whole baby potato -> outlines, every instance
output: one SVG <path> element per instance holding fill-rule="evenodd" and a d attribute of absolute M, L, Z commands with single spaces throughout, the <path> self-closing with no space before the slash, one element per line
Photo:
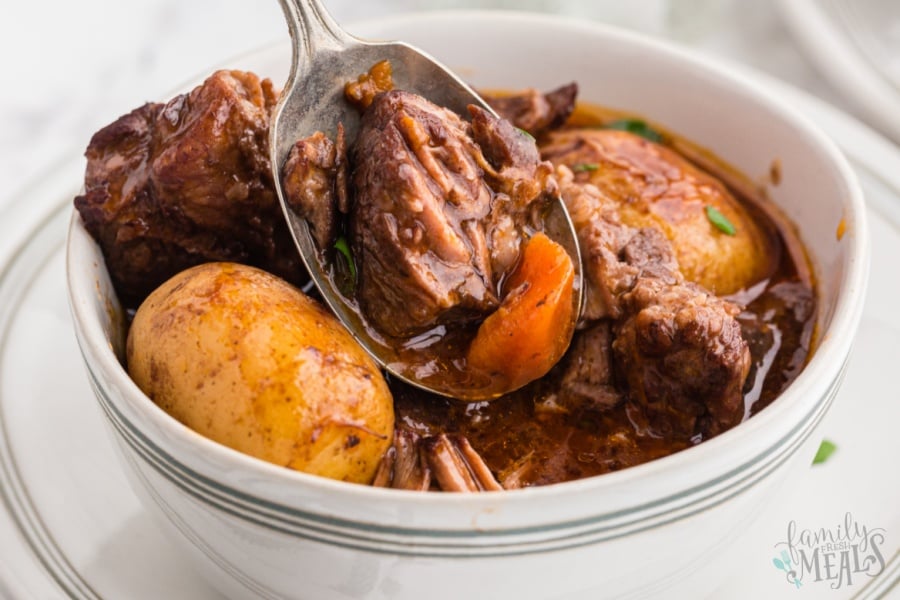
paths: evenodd
<path fill-rule="evenodd" d="M 181 272 L 156 289 L 138 309 L 128 336 L 126 352 L 129 373 L 138 386 L 161 408 L 194 431 L 236 450 L 285 467 L 340 480 L 369 483 L 392 438 L 394 417 L 392 396 L 376 364 L 332 315 L 297 289 L 265 271 L 232 263 L 209 263 Z"/>
<path fill-rule="evenodd" d="M 576 181 L 593 184 L 607 197 L 618 205 L 618 214 L 624 224 L 636 228 L 647 227 L 659 229 L 671 242 L 681 271 L 686 278 L 719 295 L 733 294 L 770 276 L 777 263 L 778 249 L 773 234 L 751 215 L 750 208 L 737 200 L 722 183 L 698 168 L 673 150 L 626 131 L 595 129 L 573 129 L 554 132 L 542 146 L 542 155 L 555 164 L 572 167 Z M 707 211 L 714 208 L 734 227 L 734 231 L 724 232 L 714 225 Z"/>

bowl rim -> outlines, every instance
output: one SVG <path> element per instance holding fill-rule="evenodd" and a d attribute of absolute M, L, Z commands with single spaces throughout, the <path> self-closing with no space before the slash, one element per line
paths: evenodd
<path fill-rule="evenodd" d="M 646 486 L 664 475 L 681 480 L 675 492 L 657 493 L 650 502 L 664 508 L 714 483 L 723 471 L 702 468 L 737 453 L 739 448 L 754 449 L 753 455 L 727 471 L 735 475 L 783 446 L 788 438 L 784 427 L 772 426 L 782 421 L 808 426 L 823 414 L 850 349 L 862 313 L 868 270 L 868 236 L 862 191 L 853 171 L 834 143 L 803 115 L 766 93 L 752 77 L 713 58 L 668 42 L 606 25 L 557 16 L 510 11 L 456 10 L 411 13 L 355 23 L 371 30 L 402 28 L 428 21 L 459 26 L 475 21 L 499 27 L 532 26 L 580 32 L 633 46 L 643 52 L 663 55 L 731 83 L 739 92 L 803 134 L 843 182 L 843 209 L 847 227 L 848 257 L 830 322 L 822 330 L 816 351 L 796 380 L 766 409 L 745 422 L 702 444 L 634 467 L 596 477 L 538 487 L 481 494 L 427 494 L 349 484 L 278 467 L 213 442 L 186 428 L 162 411 L 139 390 L 110 350 L 99 323 L 91 319 L 87 303 L 96 289 L 75 275 L 85 267 L 75 263 L 77 230 L 86 235 L 76 211 L 70 223 L 66 252 L 67 289 L 79 342 L 96 391 L 101 391 L 100 381 L 106 378 L 123 393 L 123 402 L 118 404 L 115 394 L 106 394 L 108 404 L 136 431 L 158 435 L 152 442 L 174 462 L 192 471 L 199 463 L 174 457 L 171 444 L 197 447 L 207 464 L 215 463 L 221 472 L 214 474 L 225 482 L 227 471 L 238 471 L 267 478 L 271 485 L 256 490 L 232 489 L 267 506 L 281 505 L 288 510 L 295 508 L 288 493 L 276 493 L 275 487 L 304 489 L 318 494 L 361 503 L 390 504 L 401 515 L 411 510 L 426 511 L 423 521 L 435 524 L 435 530 L 446 531 L 438 524 L 454 513 L 488 513 L 501 507 L 507 510 L 575 498 L 594 497 L 627 486 Z M 784 435 L 777 444 L 762 444 L 766 432 L 779 431 Z M 240 56 L 243 60 L 285 45 L 280 42 Z M 647 508 L 647 502 L 624 511 L 635 514 Z M 135 420 L 151 426 L 150 430 L 135 427 Z M 710 471 L 715 475 L 698 477 L 696 473 Z M 794 412 L 803 414 L 800 419 L 788 419 Z M 353 518 L 351 523 L 363 523 L 364 519 Z M 234 488 L 236 479 L 224 486 Z M 482 530 L 472 526 L 471 534 Z M 95 368 L 105 377 L 98 377 Z"/>

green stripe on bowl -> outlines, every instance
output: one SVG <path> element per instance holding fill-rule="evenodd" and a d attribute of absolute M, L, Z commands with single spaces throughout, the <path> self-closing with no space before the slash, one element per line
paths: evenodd
<path fill-rule="evenodd" d="M 711 508 L 741 493 L 766 477 L 792 455 L 795 449 L 807 439 L 832 402 L 846 369 L 846 360 L 839 374 L 827 391 L 825 401 L 817 404 L 803 420 L 771 448 L 726 474 L 695 488 L 631 509 L 550 525 L 513 528 L 494 531 L 471 531 L 420 529 L 378 525 L 323 516 L 270 502 L 211 480 L 175 460 L 134 427 L 100 390 L 92 372 L 92 385 L 110 422 L 125 442 L 151 467 L 171 483 L 196 499 L 229 514 L 260 526 L 313 541 L 366 551 L 419 556 L 505 556 L 568 549 L 609 540 L 662 526 Z M 516 538 L 556 531 L 556 535 L 535 542 Z M 610 525 L 608 521 L 630 516 L 632 520 Z M 650 509 L 658 509 L 650 514 L 640 514 Z M 407 539 L 391 539 L 392 535 Z M 726 486 L 715 486 L 728 481 Z"/>

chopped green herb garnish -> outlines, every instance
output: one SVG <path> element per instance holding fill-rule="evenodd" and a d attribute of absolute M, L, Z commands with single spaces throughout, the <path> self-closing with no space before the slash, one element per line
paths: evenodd
<path fill-rule="evenodd" d="M 519 128 L 517 128 L 518 131 L 525 136 L 529 138 L 533 141 L 535 141 L 535 140 L 534 136 L 527 131 L 523 129 Z"/>
<path fill-rule="evenodd" d="M 355 263 L 347 241 L 345 237 L 341 236 L 334 244 L 334 248 L 345 258 L 350 274 L 351 279 L 355 282 L 357 275 Z"/>
<path fill-rule="evenodd" d="M 645 121 L 638 119 L 619 119 L 603 124 L 601 128 L 626 131 L 640 136 L 652 142 L 659 143 L 663 140 L 663 136 L 658 132 L 649 126 Z"/>
<path fill-rule="evenodd" d="M 736 230 L 733 224 L 717 209 L 711 205 L 706 205 L 705 211 L 709 221 L 718 229 L 722 232 L 728 235 L 735 235 Z"/>
<path fill-rule="evenodd" d="M 596 163 L 580 163 L 573 166 L 572 169 L 573 172 L 589 172 L 596 171 L 600 166 Z"/>
<path fill-rule="evenodd" d="M 834 453 L 837 447 L 834 443 L 827 439 L 824 439 L 821 443 L 819 448 L 813 460 L 813 464 L 821 464 L 827 461 L 830 456 Z"/>

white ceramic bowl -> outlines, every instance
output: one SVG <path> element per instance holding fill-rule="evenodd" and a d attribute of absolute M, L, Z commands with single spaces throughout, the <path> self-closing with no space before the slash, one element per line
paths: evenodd
<path fill-rule="evenodd" d="M 116 356 L 122 350 L 122 323 L 101 255 L 75 215 L 68 240 L 68 286 L 78 338 L 92 382 L 137 493 L 217 587 L 232 597 L 364 598 L 429 598 L 697 597 L 712 589 L 728 572 L 728 552 L 777 494 L 789 489 L 792 472 L 808 467 L 819 439 L 812 434 L 835 396 L 862 309 L 867 267 L 866 229 L 861 193 L 852 172 L 833 144 L 807 121 L 759 91 L 745 79 L 680 49 L 598 25 L 509 13 L 434 13 L 359 25 L 351 30 L 364 37 L 408 40 L 443 60 L 477 86 L 512 89 L 529 86 L 547 89 L 576 79 L 584 100 L 641 114 L 707 147 L 752 177 L 767 173 L 773 158 L 782 161 L 782 183 L 771 190 L 773 198 L 796 223 L 814 260 L 820 291 L 819 346 L 812 360 L 786 392 L 760 414 L 709 442 L 651 463 L 596 478 L 538 488 L 476 495 L 410 493 L 342 483 L 286 470 L 237 453 L 195 434 L 158 409 L 130 380 Z M 229 63 L 284 81 L 291 54 L 283 45 Z M 835 230 L 843 219 L 847 233 L 838 241 Z"/>

